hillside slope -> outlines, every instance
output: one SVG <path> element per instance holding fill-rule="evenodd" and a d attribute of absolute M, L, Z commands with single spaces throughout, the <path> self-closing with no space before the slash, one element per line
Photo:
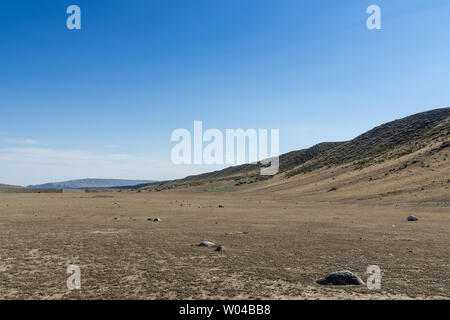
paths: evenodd
<path fill-rule="evenodd" d="M 421 113 L 410 116 L 381 125 L 353 139 L 319 155 L 310 161 L 287 173 L 287 177 L 328 166 L 339 165 L 346 163 L 354 163 L 357 167 L 362 168 L 389 160 L 398 158 L 404 155 L 410 154 L 425 147 L 429 144 L 435 142 L 442 142 L 449 141 L 450 128 L 450 108 L 442 108 Z"/>
<path fill-rule="evenodd" d="M 347 196 L 366 198 L 410 192 L 432 190 L 436 199 L 447 194 L 450 177 L 449 149 L 450 145 L 450 108 L 443 108 L 417 114 L 381 125 L 347 142 L 327 143 L 318 144 L 308 149 L 291 152 L 280 156 L 280 173 L 273 177 L 264 177 L 259 175 L 260 165 L 249 164 L 227 168 L 222 170 L 189 177 L 143 188 L 144 190 L 157 191 L 182 187 L 197 190 L 253 192 L 269 192 L 306 195 L 324 192 L 324 197 L 342 196 L 342 190 L 353 190 Z"/>
<path fill-rule="evenodd" d="M 278 199 L 307 199 L 326 202 L 335 201 L 355 204 L 361 201 L 368 201 L 374 204 L 389 204 L 402 205 L 409 204 L 450 207 L 450 109 L 446 108 L 418 114 L 380 126 L 348 142 L 330 150 L 303 164 L 286 174 L 281 174 L 268 181 L 240 188 L 240 192 L 256 195 L 272 195 Z"/>
<path fill-rule="evenodd" d="M 309 148 L 295 151 L 280 155 L 280 173 L 293 168 L 312 159 L 318 155 L 341 144 L 343 142 L 323 142 L 325 143 L 320 143 Z M 260 162 L 256 164 L 246 164 L 230 167 L 220 170 L 197 175 L 189 176 L 183 179 L 177 180 L 177 182 L 181 182 L 208 179 L 221 178 L 234 176 L 238 176 L 255 173 L 263 166 Z"/>

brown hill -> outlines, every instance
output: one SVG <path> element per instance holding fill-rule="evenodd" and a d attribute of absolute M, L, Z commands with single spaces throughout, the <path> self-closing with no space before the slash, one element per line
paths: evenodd
<path fill-rule="evenodd" d="M 290 152 L 280 156 L 280 172 L 284 172 L 293 168 L 312 159 L 318 155 L 341 144 L 341 142 L 324 142 L 309 148 Z M 198 180 L 220 178 L 253 174 L 258 174 L 259 169 L 264 166 L 260 163 L 255 164 L 246 164 L 230 167 L 220 170 L 197 175 L 189 176 L 183 179 L 177 180 L 177 182 L 182 182 Z"/>
<path fill-rule="evenodd" d="M 441 108 L 413 115 L 381 125 L 349 141 L 321 143 L 310 148 L 287 153 L 280 156 L 280 172 L 276 177 L 259 176 L 260 164 L 248 164 L 230 167 L 222 170 L 187 177 L 183 179 L 165 182 L 161 184 L 144 188 L 150 190 L 160 190 L 181 187 L 193 187 L 209 183 L 213 189 L 221 186 L 236 187 L 270 179 L 276 181 L 264 183 L 261 187 L 276 184 L 282 189 L 295 187 L 292 183 L 305 185 L 309 183 L 335 178 L 339 175 L 349 171 L 360 170 L 371 167 L 382 168 L 380 174 L 390 173 L 407 168 L 421 167 L 437 154 L 445 161 L 450 145 L 450 108 Z M 305 179 L 289 182 L 290 178 L 298 175 L 310 173 L 310 180 L 305 181 Z M 336 188 L 332 183 L 323 187 L 331 189 Z M 370 176 L 364 176 L 357 179 L 375 179 Z M 351 184 L 351 180 L 345 182 Z"/>
<path fill-rule="evenodd" d="M 327 166 L 336 165 L 352 162 L 360 168 L 383 162 L 387 160 L 396 159 L 404 155 L 412 153 L 434 142 L 439 142 L 448 143 L 449 139 L 450 121 L 450 108 L 442 108 L 413 115 L 381 125 L 361 135 L 350 141 L 344 143 L 329 151 L 319 155 L 309 162 L 287 173 L 287 177 L 306 172 Z"/>
<path fill-rule="evenodd" d="M 269 181 L 239 188 L 240 192 L 255 195 L 272 195 L 279 199 L 293 199 L 297 201 L 330 202 L 344 202 L 348 204 L 356 205 L 362 201 L 369 201 L 371 205 L 390 204 L 397 206 L 412 205 L 440 207 L 444 208 L 450 206 L 450 108 L 429 111 L 391 122 L 376 128 L 348 142 L 323 153 L 311 160 L 284 174 L 279 174 Z"/>

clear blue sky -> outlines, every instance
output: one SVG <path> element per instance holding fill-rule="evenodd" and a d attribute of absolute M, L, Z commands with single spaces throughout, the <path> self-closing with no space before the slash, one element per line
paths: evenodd
<path fill-rule="evenodd" d="M 297 0 L 213 0 L 179 1 L 163 0 L 103 1 L 99 0 L 43 1 L 4 0 L 0 5 L 0 182 L 22 185 L 86 177 L 143 179 L 168 179 L 216 169 L 208 166 L 173 166 L 170 161 L 170 152 L 175 143 L 170 141 L 171 132 L 177 128 L 192 129 L 194 120 L 202 120 L 205 128 L 279 128 L 281 153 L 307 147 L 319 142 L 350 139 L 379 124 L 422 111 L 450 105 L 450 1 L 446 0 L 328 0 L 305 1 Z M 371 3 L 381 6 L 382 30 L 369 31 L 366 27 L 366 9 Z M 82 13 L 82 30 L 66 29 L 66 8 L 72 4 L 80 5 Z"/>

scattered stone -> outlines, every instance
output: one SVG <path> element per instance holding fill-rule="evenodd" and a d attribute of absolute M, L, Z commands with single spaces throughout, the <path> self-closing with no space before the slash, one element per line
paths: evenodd
<path fill-rule="evenodd" d="M 412 216 L 408 216 L 407 221 L 418 221 L 418 218 L 416 216 L 410 215 Z"/>
<path fill-rule="evenodd" d="M 150 221 L 153 221 L 153 218 L 149 218 L 146 220 Z"/>
<path fill-rule="evenodd" d="M 153 220 L 154 222 L 158 222 L 162 220 L 159 218 L 154 218 Z"/>
<path fill-rule="evenodd" d="M 220 252 L 222 252 L 224 250 L 223 246 L 218 246 L 215 250 L 215 251 Z"/>
<path fill-rule="evenodd" d="M 347 270 L 342 270 L 344 271 L 340 271 L 334 272 L 328 275 L 324 278 L 316 281 L 318 284 L 323 285 L 362 285 L 364 284 L 362 280 L 351 272 Z"/>
<path fill-rule="evenodd" d="M 198 245 L 201 247 L 211 247 L 215 245 L 213 242 L 205 241 L 202 242 Z"/>
<path fill-rule="evenodd" d="M 235 231 L 237 232 L 227 232 L 226 235 L 230 235 L 241 234 L 245 234 L 245 232 Z"/>
<path fill-rule="evenodd" d="M 218 207 L 219 208 L 224 208 L 224 205 L 219 204 Z"/>

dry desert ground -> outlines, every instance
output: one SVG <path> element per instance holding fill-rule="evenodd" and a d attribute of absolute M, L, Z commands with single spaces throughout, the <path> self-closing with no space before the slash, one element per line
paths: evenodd
<path fill-rule="evenodd" d="M 310 183 L 302 187 L 292 187 L 309 176 L 300 176 L 281 182 L 281 178 L 246 186 L 224 188 L 205 185 L 158 192 L 137 191 L 41 193 L 0 193 L 0 298 L 5 299 L 410 299 L 450 299 L 450 225 L 447 181 L 437 170 L 435 181 L 442 180 L 442 186 L 416 191 L 389 193 L 382 190 L 401 188 L 395 185 L 399 178 L 394 176 L 370 187 L 369 181 L 347 184 L 345 180 L 359 181 L 353 172 L 341 175 L 332 182 L 343 186 L 332 192 L 319 191 L 329 189 L 325 182 Z M 378 265 L 382 271 L 381 290 L 353 286 L 339 287 L 317 285 L 315 281 L 333 271 L 349 269 L 366 281 L 368 265 Z M 69 264 L 79 265 L 81 272 L 81 290 L 68 290 L 66 269 Z M 216 252 L 214 248 L 198 247 L 200 241 L 211 241 L 224 247 L 223 252 Z M 411 178 L 411 186 L 433 179 L 428 175 L 421 179 L 418 173 Z M 406 218 L 412 214 L 420 217 L 418 222 L 408 222 Z M 156 217 L 160 218 L 159 223 L 147 220 Z M 407 177 L 409 172 L 405 171 L 398 174 Z"/>

